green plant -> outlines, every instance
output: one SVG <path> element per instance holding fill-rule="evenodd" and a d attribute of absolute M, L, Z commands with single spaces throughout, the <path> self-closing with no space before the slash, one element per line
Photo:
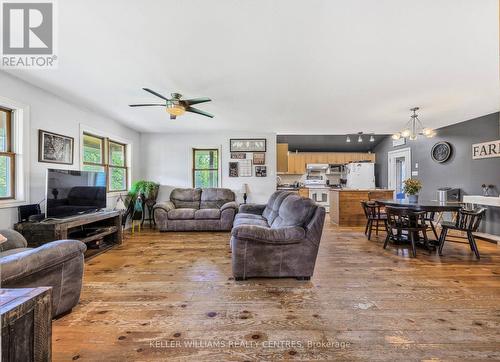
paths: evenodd
<path fill-rule="evenodd" d="M 156 198 L 158 190 L 160 185 L 158 183 L 151 181 L 140 180 L 133 182 L 130 191 L 129 189 L 128 196 L 129 202 L 136 199 L 139 194 L 144 194 L 145 198 L 148 199 L 152 198 Z"/>
<path fill-rule="evenodd" d="M 403 180 L 404 185 L 403 190 L 405 194 L 410 195 L 416 195 L 421 190 L 422 186 L 422 184 L 420 180 L 411 178 L 404 181 Z"/>

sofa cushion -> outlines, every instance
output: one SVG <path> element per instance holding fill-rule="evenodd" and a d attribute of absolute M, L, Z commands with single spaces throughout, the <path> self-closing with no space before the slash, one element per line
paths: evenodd
<path fill-rule="evenodd" d="M 242 226 L 232 228 L 232 236 L 242 239 L 266 242 L 301 242 L 305 237 L 305 229 L 297 226 L 293 226 L 276 229 L 255 225 L 240 225 Z"/>
<path fill-rule="evenodd" d="M 293 192 L 285 191 L 276 191 L 271 197 L 266 206 L 262 215 L 265 217 L 270 225 L 273 223 L 278 214 L 279 209 L 284 199 L 291 195 L 297 195 Z"/>
<path fill-rule="evenodd" d="M 311 218 L 317 207 L 315 203 L 311 199 L 302 197 L 296 194 L 289 194 L 281 202 L 276 218 L 270 224 L 272 228 L 280 228 L 290 226 L 304 226 Z"/>
<path fill-rule="evenodd" d="M 181 208 L 200 209 L 200 202 L 201 198 L 202 190 L 198 188 L 194 189 L 194 188 L 177 188 L 172 191 L 170 195 L 170 199 L 174 204 L 176 208 Z"/>
<path fill-rule="evenodd" d="M 194 219 L 195 215 L 196 209 L 190 208 L 178 208 L 180 209 L 175 209 L 168 211 L 168 218 L 172 220 L 183 220 Z"/>
<path fill-rule="evenodd" d="M 194 216 L 195 219 L 219 219 L 221 214 L 220 209 L 216 208 L 206 208 L 204 209 L 200 209 L 195 211 Z"/>
<path fill-rule="evenodd" d="M 233 223 L 233 227 L 235 227 L 243 225 L 254 225 L 266 227 L 270 227 L 269 226 L 267 222 L 264 218 L 259 219 L 251 218 L 237 218 L 239 219 L 235 219 Z"/>
<path fill-rule="evenodd" d="M 240 218 L 253 219 L 266 220 L 263 216 L 255 214 L 245 213 L 238 213 L 237 215 L 236 213 L 235 219 L 242 219 Z"/>
<path fill-rule="evenodd" d="M 221 208 L 225 204 L 235 200 L 235 194 L 230 189 L 222 188 L 204 188 L 201 193 L 201 197 L 200 208 L 203 209 Z"/>

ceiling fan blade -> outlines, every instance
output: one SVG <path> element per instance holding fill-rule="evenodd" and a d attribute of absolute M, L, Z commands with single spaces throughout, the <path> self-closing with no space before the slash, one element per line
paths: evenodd
<path fill-rule="evenodd" d="M 165 104 L 132 104 L 128 106 L 133 107 L 151 106 L 165 106 Z"/>
<path fill-rule="evenodd" d="M 168 101 L 169 99 L 162 95 L 148 88 L 144 88 L 142 89 L 156 96 Z"/>
<path fill-rule="evenodd" d="M 196 108 L 191 107 L 187 107 L 186 110 L 188 112 L 196 113 L 202 115 L 212 118 L 215 116 L 211 114 L 200 110 Z"/>
<path fill-rule="evenodd" d="M 201 97 L 203 98 L 198 98 L 186 100 L 183 101 L 189 106 L 197 104 L 206 102 L 210 102 L 211 100 L 210 98 L 206 97 Z"/>
<path fill-rule="evenodd" d="M 170 115 L 170 119 L 173 120 L 177 119 L 176 118 L 176 116 L 174 115 Z"/>

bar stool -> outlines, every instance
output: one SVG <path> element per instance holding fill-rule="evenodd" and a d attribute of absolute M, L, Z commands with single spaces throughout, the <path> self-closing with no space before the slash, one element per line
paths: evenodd
<path fill-rule="evenodd" d="M 378 233 L 380 231 L 386 230 L 386 224 L 387 218 L 386 214 L 381 212 L 381 206 L 375 202 L 366 201 L 362 201 L 361 203 L 367 222 L 365 229 L 365 235 L 367 235 L 369 241 L 371 238 L 371 233 L 375 225 L 376 236 Z M 382 225 L 379 223 L 382 222 Z M 384 227 L 381 229 L 380 227 Z"/>
<path fill-rule="evenodd" d="M 416 258 L 416 242 L 419 238 L 419 234 L 421 231 L 424 241 L 424 245 L 428 248 L 428 239 L 426 234 L 428 226 L 425 221 L 425 211 L 417 211 L 402 207 L 394 207 L 386 206 L 387 216 L 387 236 L 383 248 L 385 249 L 390 239 L 395 240 L 403 240 L 402 236 L 404 231 L 406 232 L 411 243 L 412 256 Z M 397 235 L 394 235 L 393 229 L 397 231 Z"/>
<path fill-rule="evenodd" d="M 455 223 L 445 221 L 441 223 L 442 231 L 439 240 L 439 250 L 438 248 L 439 255 L 442 255 L 442 251 L 447 235 L 449 229 L 461 231 L 466 232 L 469 243 L 471 249 L 475 254 L 478 260 L 480 256 L 475 239 L 473 233 L 479 228 L 481 221 L 486 211 L 486 208 L 477 208 L 479 209 L 472 210 L 460 209 L 457 214 L 457 217 Z"/>

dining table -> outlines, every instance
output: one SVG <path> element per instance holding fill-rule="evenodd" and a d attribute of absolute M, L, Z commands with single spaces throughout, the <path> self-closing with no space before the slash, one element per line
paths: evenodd
<path fill-rule="evenodd" d="M 379 205 L 384 206 L 406 208 L 417 211 L 434 212 L 440 213 L 445 212 L 457 212 L 464 206 L 464 202 L 452 201 L 422 200 L 419 200 L 415 202 L 410 201 L 407 199 L 378 199 L 374 201 L 376 201 Z M 426 247 L 430 246 L 435 247 L 439 245 L 439 240 L 429 240 L 429 245 L 426 245 Z M 415 237 L 417 241 L 420 241 L 417 233 Z M 423 246 L 422 242 L 417 243 L 421 246 Z"/>

